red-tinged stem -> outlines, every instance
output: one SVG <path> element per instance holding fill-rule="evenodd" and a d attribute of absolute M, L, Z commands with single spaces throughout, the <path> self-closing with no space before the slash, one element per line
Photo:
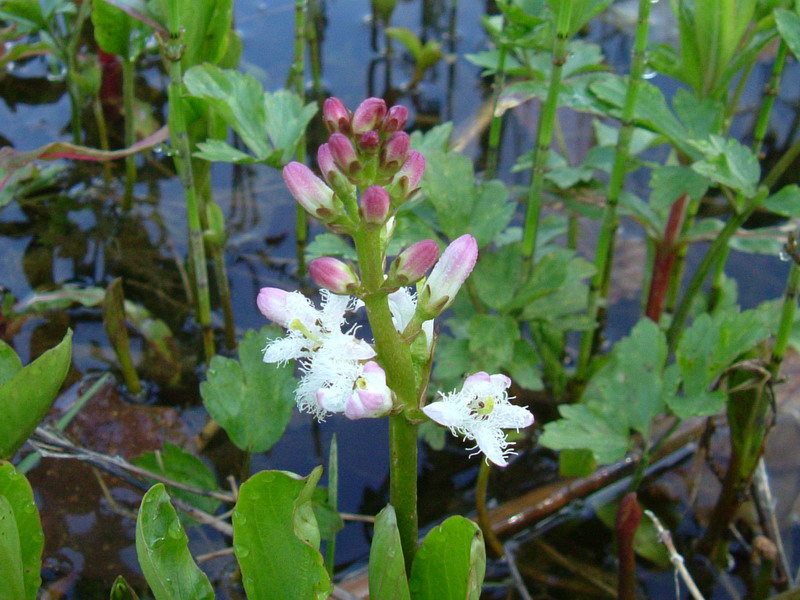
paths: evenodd
<path fill-rule="evenodd" d="M 618 578 L 618 600 L 636 600 L 635 588 L 636 580 L 635 571 L 634 536 L 642 517 L 642 510 L 638 503 L 636 492 L 629 492 L 621 500 L 617 510 L 615 528 L 616 529 L 619 565 Z"/>
<path fill-rule="evenodd" d="M 655 322 L 659 322 L 668 290 L 672 272 L 678 253 L 677 243 L 682 229 L 688 198 L 688 194 L 683 194 L 673 204 L 667 221 L 663 240 L 657 244 L 646 310 L 646 316 Z"/>

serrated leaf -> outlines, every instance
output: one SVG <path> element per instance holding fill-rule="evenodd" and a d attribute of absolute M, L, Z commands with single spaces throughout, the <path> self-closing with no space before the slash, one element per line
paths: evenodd
<path fill-rule="evenodd" d="M 353 261 L 357 261 L 357 254 L 355 248 L 347 242 L 343 236 L 330 233 L 321 233 L 316 235 L 312 241 L 306 248 L 306 256 L 309 260 L 320 257 L 327 256 L 338 257 Z"/>
<path fill-rule="evenodd" d="M 546 424 L 539 441 L 542 445 L 556 450 L 567 449 L 589 449 L 599 464 L 609 464 L 624 456 L 630 444 L 630 438 L 627 426 L 621 424 L 619 420 L 597 413 L 584 404 L 562 405 L 558 408 L 562 418 Z"/>
<path fill-rule="evenodd" d="M 10 458 L 27 439 L 46 414 L 55 399 L 71 365 L 71 345 L 72 333 L 70 329 L 60 343 L 54 348 L 47 351 L 27 366 L 21 368 L 0 387 L 0 413 L 3 417 L 0 421 L 0 458 Z"/>
<path fill-rule="evenodd" d="M 227 160 L 238 163 L 260 161 L 278 168 L 291 160 L 297 143 L 304 133 L 308 123 L 316 111 L 314 103 L 303 105 L 302 100 L 295 94 L 286 90 L 280 90 L 274 93 L 265 92 L 253 76 L 229 69 L 221 69 L 209 63 L 190 68 L 184 76 L 184 82 L 190 95 L 203 101 L 217 111 L 225 122 L 234 129 L 255 157 L 250 157 L 220 140 L 209 140 L 199 145 L 202 151 L 196 155 L 209 160 Z"/>
<path fill-rule="evenodd" d="M 762 206 L 765 209 L 787 217 L 800 218 L 800 187 L 794 183 L 783 187 L 777 192 L 768 197 Z"/>
<path fill-rule="evenodd" d="M 263 351 L 268 339 L 280 336 L 283 332 L 278 327 L 272 326 L 258 331 L 247 331 L 238 348 L 239 361 L 220 356 L 212 357 L 207 373 L 207 380 L 201 384 L 200 389 L 204 404 L 212 417 L 224 428 L 234 443 L 240 448 L 249 452 L 262 452 L 268 450 L 279 440 L 292 415 L 296 383 L 293 376 L 293 361 L 283 366 L 263 363 Z"/>
<path fill-rule="evenodd" d="M 206 575 L 197 567 L 188 548 L 188 539 L 163 484 L 159 483 L 150 488 L 142 500 L 136 526 L 136 547 L 139 564 L 156 600 L 214 600 L 214 591 Z"/>
<path fill-rule="evenodd" d="M 173 444 L 165 442 L 163 451 L 158 453 L 150 452 L 139 456 L 131 460 L 134 464 L 149 471 L 190 486 L 210 491 L 217 491 L 218 487 L 214 475 L 202 460 Z M 182 489 L 169 486 L 168 491 L 171 495 L 181 499 L 210 514 L 214 514 L 220 503 L 218 499 L 192 493 Z"/>
<path fill-rule="evenodd" d="M 469 322 L 469 352 L 474 357 L 480 357 L 485 369 L 490 372 L 496 372 L 512 360 L 515 342 L 521 338 L 517 321 L 508 315 L 482 314 L 475 314 Z"/>
<path fill-rule="evenodd" d="M 387 505 L 376 517 L 374 533 L 370 550 L 369 569 L 369 594 L 371 600 L 410 600 L 410 594 L 407 581 L 401 542 L 394 509 L 391 505 Z"/>
<path fill-rule="evenodd" d="M 33 491 L 27 479 L 21 473 L 17 472 L 12 464 L 4 461 L 0 461 L 0 498 L 6 500 L 11 510 L 18 537 L 20 571 L 24 593 L 21 597 L 27 600 L 36 600 L 41 582 L 41 561 L 44 543 L 44 538 L 39 514 L 34 499 Z M 0 598 L 6 597 L 2 592 L 2 583 L 0 583 Z M 0 579 L 4 579 L 4 574 L 0 573 Z"/>
<path fill-rule="evenodd" d="M 322 472 L 318 468 L 306 479 L 289 473 L 276 471 L 261 471 L 242 484 L 233 517 L 234 537 L 234 550 L 241 569 L 247 597 L 251 600 L 270 600 L 280 598 L 301 598 L 325 600 L 333 589 L 317 546 L 308 542 L 314 518 L 310 500 L 312 491 Z M 298 514 L 302 510 L 305 523 L 302 528 L 303 540 L 298 535 Z M 316 539 L 318 545 L 319 536 L 317 532 Z"/>
<path fill-rule="evenodd" d="M 698 200 L 704 195 L 710 183 L 709 179 L 687 166 L 664 166 L 653 169 L 650 182 L 650 186 L 652 190 L 650 197 L 650 205 L 654 210 L 664 213 L 684 194 L 688 194 L 691 199 Z"/>
<path fill-rule="evenodd" d="M 689 142 L 704 154 L 705 158 L 693 164 L 692 169 L 714 181 L 727 186 L 749 198 L 755 195 L 760 176 L 760 168 L 758 160 L 751 150 L 734 139 L 712 135 L 706 140 L 694 140 Z"/>
<path fill-rule="evenodd" d="M 513 356 L 510 362 L 506 363 L 505 368 L 514 383 L 524 389 L 531 391 L 538 391 L 544 389 L 544 385 L 540 375 L 539 358 L 534 349 L 528 341 L 524 339 L 518 339 L 515 343 Z"/>
<path fill-rule="evenodd" d="M 486 558 L 483 537 L 479 527 L 472 521 L 460 516 L 452 516 L 429 532 L 415 556 L 409 583 L 411 597 L 415 600 L 479 600 L 485 571 Z"/>

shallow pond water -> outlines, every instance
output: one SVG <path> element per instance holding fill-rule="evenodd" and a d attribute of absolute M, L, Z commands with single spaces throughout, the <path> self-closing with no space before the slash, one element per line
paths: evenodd
<path fill-rule="evenodd" d="M 134 336 L 134 353 L 149 387 L 141 399 L 110 390 L 71 427 L 70 434 L 85 446 L 130 457 L 160 445 L 161 441 L 188 442 L 206 420 L 198 395 L 202 344 L 183 290 L 181 269 L 186 250 L 184 194 L 164 150 L 139 157 L 140 177 L 135 190 L 136 203 L 129 214 L 120 210 L 121 183 L 106 184 L 97 165 L 72 164 L 62 176 L 65 188 L 33 203 L 11 203 L 0 211 L 0 285 L 22 303 L 35 293 L 64 286 L 105 287 L 114 277 L 124 277 L 126 297 L 166 322 L 174 334 L 176 365 L 165 365 L 147 355 L 146 344 Z M 480 122 L 489 87 L 463 55 L 486 48 L 487 40 L 479 21 L 488 3 L 473 1 L 410 1 L 398 3 L 391 23 L 441 41 L 448 56 L 431 70 L 413 93 L 401 90 L 413 70 L 410 62 L 397 47 L 388 78 L 385 60 L 374 48 L 369 1 L 323 1 L 322 79 L 325 95 L 336 95 L 352 108 L 369 95 L 386 95 L 410 108 L 412 127 L 422 129 L 453 120 L 458 147 L 480 162 L 484 152 Z M 47 531 L 47 584 L 65 598 L 103 598 L 118 573 L 140 583 L 135 559 L 133 522 L 124 512 L 138 505 L 139 495 L 123 485 L 112 484 L 105 497 L 89 468 L 46 459 L 31 475 Z M 228 238 L 226 257 L 238 334 L 266 324 L 254 305 L 260 286 L 295 287 L 294 204 L 278 172 L 267 167 L 213 166 L 214 196 L 225 212 Z M 295 414 L 283 439 L 268 453 L 253 456 L 249 470 L 280 469 L 305 474 L 324 461 L 333 434 L 337 435 L 342 473 L 339 507 L 344 512 L 374 514 L 386 503 L 388 489 L 385 422 L 352 423 L 335 417 L 317 426 L 308 415 Z M 68 138 L 69 102 L 61 83 L 48 81 L 42 62 L 36 60 L 18 65 L 1 80 L 0 135 L 20 151 Z M 64 406 L 78 395 L 81 381 L 117 366 L 101 323 L 101 308 L 72 308 L 31 317 L 13 332 L 13 344 L 25 363 L 55 343 L 68 325 L 75 330 L 73 385 L 60 401 Z M 238 1 L 234 18 L 244 46 L 240 68 L 255 75 L 269 90 L 284 85 L 291 62 L 294 2 Z M 420 484 L 423 521 L 429 522 L 450 512 L 469 510 L 478 461 L 469 462 L 460 446 L 424 454 Z M 781 294 L 787 270 L 775 257 L 748 257 L 732 265 L 746 303 Z M 536 106 L 524 106 L 509 115 L 501 152 L 500 172 L 510 184 L 526 184 L 528 175 L 509 172 L 515 158 L 530 148 L 536 121 Z M 530 453 L 502 478 L 498 495 L 502 500 L 554 477 L 549 453 Z M 369 528 L 352 522 L 338 536 L 337 563 L 344 567 L 365 559 L 369 545 Z M 151 101 L 155 120 L 163 119 L 166 79 L 152 57 L 141 66 L 137 91 Z M 614 63 L 626 63 L 631 39 L 614 23 L 602 22 L 589 32 Z M 203 454 L 221 479 L 230 474 L 241 475 L 244 457 L 227 442 L 216 440 Z M 627 282 L 632 294 L 621 296 L 611 313 L 609 337 L 620 338 L 630 326 L 632 308 L 638 309 L 637 285 Z M 568 145 L 580 156 L 591 144 L 591 120 L 578 115 L 564 120 Z M 643 260 L 638 229 L 630 226 L 621 236 L 633 249 L 626 255 L 632 267 L 620 277 L 637 280 Z M 195 528 L 189 532 L 196 555 L 220 548 L 220 537 Z M 224 557 L 203 563 L 220 580 L 219 598 L 236 597 L 223 582 L 232 562 Z M 782 103 L 775 118 L 789 120 L 794 117 Z M 606 553 L 609 542 L 602 538 L 592 550 Z"/>

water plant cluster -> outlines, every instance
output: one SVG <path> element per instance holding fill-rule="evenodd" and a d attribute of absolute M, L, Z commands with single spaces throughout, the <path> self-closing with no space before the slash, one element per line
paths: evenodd
<path fill-rule="evenodd" d="M 612 69 L 588 32 L 611 11 L 610 0 L 497 0 L 497 13 L 483 16 L 488 46 L 466 57 L 447 56 L 440 43 L 391 24 L 396 3 L 373 0 L 373 26 L 382 36 L 385 60 L 402 51 L 412 66 L 402 89 L 368 97 L 353 106 L 321 91 L 318 28 L 323 0 L 295 0 L 295 58 L 284 88 L 270 91 L 237 67 L 242 44 L 233 25 L 233 0 L 6 0 L 0 7 L 1 65 L 40 60 L 67 87 L 71 138 L 34 149 L 0 148 L 0 208 L 29 207 L 47 190 L 63 186 L 65 164 L 98 162 L 97 178 L 116 193 L 114 212 L 135 211 L 142 158 L 158 154 L 179 178 L 187 227 L 184 255 L 178 261 L 194 352 L 181 357 L 168 317 L 126 297 L 126 280 L 44 287 L 25 299 L 3 295 L 0 327 L 0 600 L 32 600 L 40 596 L 44 535 L 28 474 L 42 459 L 81 460 L 144 490 L 135 518 L 136 554 L 147 588 L 116 579 L 110 598 L 199 599 L 221 593 L 189 548 L 188 526 L 218 531 L 236 583 L 224 596 L 272 599 L 353 598 L 336 569 L 336 535 L 344 526 L 337 500 L 348 476 L 334 436 L 326 463 L 307 473 L 250 469 L 249 457 L 272 450 L 298 411 L 324 429 L 328 421 L 387 422 L 389 444 L 373 443 L 389 461 L 387 504 L 368 519 L 372 536 L 365 585 L 372 600 L 435 600 L 533 596 L 506 537 L 530 507 L 519 508 L 502 529 L 491 518 L 492 479 L 546 448 L 563 476 L 590 483 L 624 471 L 607 496 L 605 513 L 615 541 L 613 596 L 627 600 L 644 596 L 641 565 L 672 569 L 693 598 L 715 597 L 732 587 L 729 567 L 734 563 L 743 597 L 797 598 L 798 579 L 776 523 L 764 462 L 764 448 L 776 418 L 784 357 L 798 339 L 795 328 L 800 256 L 793 230 L 800 215 L 800 188 L 789 180 L 800 146 L 794 139 L 768 167 L 763 150 L 777 126 L 773 111 L 787 67 L 800 58 L 800 8 L 787 0 L 677 0 L 671 4 L 679 36 L 673 44 L 649 42 L 653 1 L 639 0 L 628 65 Z M 25 319 L 75 306 L 98 315 L 115 358 L 111 370 L 130 399 L 144 398 L 155 385 L 142 376 L 144 357 L 159 365 L 159 385 L 177 386 L 187 361 L 198 374 L 205 421 L 194 451 L 169 444 L 129 461 L 82 447 L 64 429 L 111 377 L 105 374 L 56 420 L 48 414 L 71 370 L 73 332 L 63 327 L 61 342 L 24 366 L 13 346 Z M 249 300 L 266 319 L 261 330 L 238 330 L 230 282 L 228 225 L 211 183 L 214 163 L 278 171 L 296 207 L 291 281 L 262 282 Z M 491 85 L 485 147 L 480 166 L 453 147 L 453 123 L 420 128 L 411 99 L 439 61 L 465 59 L 478 66 Z M 645 491 L 658 461 L 677 452 L 694 454 L 713 466 L 719 484 L 709 512 L 673 544 L 674 515 L 660 513 Z M 420 536 L 419 451 L 446 447 L 472 458 L 476 514 L 441 516 Z M 609 336 L 621 218 L 640 229 L 641 301 L 624 335 Z M 742 310 L 735 281 L 725 274 L 731 251 L 772 256 L 790 264 L 784 295 Z M 164 126 L 143 123 L 135 81 L 137 65 L 153 58 L 164 83 Z M 248 458 L 225 490 L 200 456 L 206 443 L 224 436 Z M 509 118 L 533 107 L 536 120 L 531 147 L 517 157 L 502 156 Z M 578 160 L 564 135 L 564 120 L 577 113 L 593 119 L 593 144 Z M 121 148 L 110 149 L 108 87 L 112 70 L 119 69 L 117 117 L 124 130 Z M 771 66 L 770 80 L 745 119 L 741 100 L 758 64 Z M 723 453 L 711 449 L 714 427 L 726 431 Z M 678 90 L 668 97 L 653 81 L 656 74 Z M 132 336 L 146 349 L 133 352 Z M 515 477 L 536 478 L 520 468 Z"/>

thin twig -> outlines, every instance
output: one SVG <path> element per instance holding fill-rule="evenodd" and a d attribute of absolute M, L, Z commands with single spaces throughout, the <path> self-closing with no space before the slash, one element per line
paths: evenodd
<path fill-rule="evenodd" d="M 516 565 L 516 553 L 517 543 L 512 541 L 505 543 L 503 549 L 511 577 L 515 587 L 520 596 L 524 600 L 532 600 L 519 571 Z"/>
<path fill-rule="evenodd" d="M 784 548 L 775 510 L 776 503 L 771 491 L 770 483 L 763 456 L 756 467 L 753 480 L 754 494 L 759 510 L 763 513 L 769 539 L 773 542 L 778 554 L 781 569 L 789 582 L 796 586 L 798 580 L 790 581 L 791 571 L 790 564 Z"/>
<path fill-rule="evenodd" d="M 684 582 L 689 592 L 695 600 L 705 600 L 685 566 L 683 557 L 677 551 L 672 541 L 671 534 L 662 524 L 653 512 L 649 510 L 643 511 L 651 520 L 656 528 L 660 540 L 666 548 L 669 554 L 670 560 L 674 566 L 677 573 Z"/>
<path fill-rule="evenodd" d="M 116 475 L 122 469 L 137 476 L 154 480 L 188 492 L 217 499 L 227 503 L 235 503 L 236 499 L 233 495 L 222 492 L 200 489 L 133 465 L 121 457 L 108 455 L 80 447 L 71 442 L 57 431 L 51 428 L 37 427 L 33 435 L 29 441 L 42 456 L 54 458 L 70 458 L 84 461 L 104 470 L 109 471 L 106 467 L 112 465 L 117 468 L 110 471 Z"/>

